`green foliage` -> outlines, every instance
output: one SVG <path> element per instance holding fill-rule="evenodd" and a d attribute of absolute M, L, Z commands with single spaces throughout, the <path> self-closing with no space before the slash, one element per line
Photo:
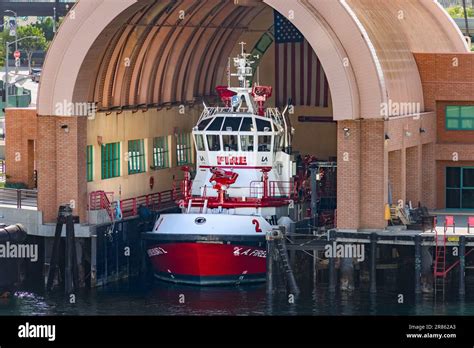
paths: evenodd
<path fill-rule="evenodd" d="M 44 32 L 39 28 L 32 25 L 24 26 L 18 28 L 18 38 L 19 40 L 25 37 L 31 36 L 35 36 L 37 38 L 31 38 L 25 39 L 19 42 L 19 47 L 26 52 L 38 50 L 45 50 L 48 45 Z"/>
<path fill-rule="evenodd" d="M 452 18 L 464 18 L 464 11 L 463 6 L 452 6 L 447 9 L 448 12 Z M 473 18 L 474 16 L 474 9 L 470 7 L 467 7 L 466 10 L 467 10 L 467 14 L 469 18 Z"/>
<path fill-rule="evenodd" d="M 55 34 L 54 31 L 54 22 L 53 18 L 49 17 L 42 17 L 38 19 L 38 21 L 34 24 L 32 24 L 32 26 L 39 29 L 43 32 L 45 37 L 48 42 L 51 42 L 53 39 Z"/>
<path fill-rule="evenodd" d="M 40 17 L 36 23 L 24 26 L 20 25 L 17 29 L 17 33 L 18 39 L 29 36 L 35 36 L 40 39 L 25 39 L 18 44 L 20 50 L 24 51 L 27 55 L 27 59 L 30 66 L 31 62 L 31 57 L 34 51 L 42 50 L 46 50 L 53 39 L 55 34 L 54 31 L 54 23 L 52 17 Z M 5 54 L 5 47 L 6 41 L 10 42 L 14 42 L 15 38 L 10 36 L 9 35 L 9 30 L 0 31 L 0 66 L 4 66 Z M 12 52 L 12 44 L 10 47 L 10 55 Z M 60 23 L 56 25 L 58 30 Z"/>
<path fill-rule="evenodd" d="M 31 61 L 32 55 L 34 51 L 43 50 L 47 50 L 48 44 L 43 30 L 39 28 L 32 25 L 18 27 L 17 32 L 18 38 L 19 40 L 26 37 L 33 36 L 36 38 L 30 38 L 19 41 L 19 48 L 23 50 L 27 55 L 27 59 L 30 71 L 31 71 Z"/>
<path fill-rule="evenodd" d="M 14 41 L 14 37 L 11 37 L 8 30 L 4 30 L 3 32 L 0 32 L 0 66 L 4 66 L 5 56 L 5 47 L 7 40 L 8 42 L 12 42 Z"/>

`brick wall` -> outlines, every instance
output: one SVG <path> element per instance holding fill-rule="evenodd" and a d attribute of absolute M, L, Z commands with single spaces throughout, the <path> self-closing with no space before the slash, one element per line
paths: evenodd
<path fill-rule="evenodd" d="M 361 125 L 361 143 L 360 147 L 361 159 L 361 180 L 360 189 L 361 193 L 360 216 L 360 227 L 368 229 L 381 229 L 385 228 L 387 224 L 384 218 L 385 205 L 388 200 L 388 153 L 385 146 L 385 122 L 382 120 L 362 120 Z"/>
<path fill-rule="evenodd" d="M 385 146 L 385 121 L 361 120 L 359 121 L 338 121 L 338 188 L 337 227 L 341 229 L 379 229 L 387 226 L 384 217 L 384 208 L 387 198 L 388 158 Z M 348 129 L 349 135 L 344 129 Z"/>
<path fill-rule="evenodd" d="M 43 222 L 55 222 L 59 205 L 68 203 L 74 205 L 74 214 L 79 215 L 82 221 L 86 221 L 87 188 L 86 175 L 86 117 L 60 117 L 40 116 L 38 124 L 38 190 L 38 205 L 43 214 Z"/>
<path fill-rule="evenodd" d="M 56 117 L 52 117 L 38 116 L 38 136 L 40 140 L 37 147 L 38 159 L 38 205 L 43 214 L 43 222 L 53 222 L 57 216 L 57 179 L 57 168 L 56 127 Z"/>
<path fill-rule="evenodd" d="M 415 207 L 422 200 L 421 193 L 421 146 L 414 147 L 406 148 L 406 172 L 405 176 L 406 188 L 406 202 L 411 202 Z"/>
<path fill-rule="evenodd" d="M 402 180 L 403 176 L 402 169 L 402 150 L 398 150 L 389 152 L 389 183 L 391 188 L 392 198 L 392 204 L 396 204 L 400 200 L 405 200 L 405 192 L 402 188 Z"/>
<path fill-rule="evenodd" d="M 337 183 L 338 188 L 337 193 L 337 199 L 338 203 L 337 212 L 337 227 L 341 229 L 358 229 L 360 225 L 360 196 L 361 192 L 360 187 L 360 140 L 361 136 L 360 129 L 360 121 L 340 121 L 338 124 L 338 160 Z M 348 129 L 350 134 L 346 135 L 344 129 Z"/>
<path fill-rule="evenodd" d="M 474 144 L 474 131 L 458 130 L 460 131 L 446 130 L 446 107 L 450 105 L 474 105 L 474 100 L 469 102 L 463 101 L 441 102 L 436 102 L 437 124 L 437 137 L 438 143 Z"/>
<path fill-rule="evenodd" d="M 474 131 L 447 131 L 445 127 L 445 110 L 447 105 L 474 105 L 474 54 L 470 53 L 456 54 L 444 54 L 416 53 L 415 57 L 420 73 L 424 93 L 425 109 L 436 112 L 437 118 L 436 124 L 437 128 L 437 145 L 424 145 L 422 151 L 423 155 L 422 178 L 423 189 L 422 196 L 425 201 L 439 209 L 445 208 L 445 167 L 450 166 L 468 166 L 474 164 Z"/>
<path fill-rule="evenodd" d="M 433 142 L 422 146 L 422 187 L 422 203 L 426 206 L 431 209 L 436 208 L 436 178 L 435 174 L 436 168 L 435 156 L 436 146 Z"/>
<path fill-rule="evenodd" d="M 24 108 L 26 109 L 7 109 L 5 119 L 6 145 L 6 170 L 9 183 L 24 183 L 30 188 L 34 188 L 34 161 L 35 157 L 34 148 L 34 143 L 37 139 L 36 122 L 36 109 Z"/>

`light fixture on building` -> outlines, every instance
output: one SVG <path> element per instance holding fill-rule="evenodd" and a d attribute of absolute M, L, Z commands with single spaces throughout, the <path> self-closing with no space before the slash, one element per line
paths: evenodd
<path fill-rule="evenodd" d="M 61 129 L 63 129 L 65 133 L 69 133 L 69 129 L 68 125 L 61 125 Z"/>
<path fill-rule="evenodd" d="M 345 127 L 344 129 L 343 127 L 344 135 L 346 138 L 350 136 L 350 128 Z"/>
<path fill-rule="evenodd" d="M 406 137 L 411 137 L 412 135 L 412 133 L 408 131 L 405 132 Z"/>
<path fill-rule="evenodd" d="M 386 141 L 390 140 L 390 136 L 387 134 L 385 134 L 385 139 Z"/>
<path fill-rule="evenodd" d="M 420 134 L 426 133 L 426 129 L 422 128 L 419 129 Z"/>

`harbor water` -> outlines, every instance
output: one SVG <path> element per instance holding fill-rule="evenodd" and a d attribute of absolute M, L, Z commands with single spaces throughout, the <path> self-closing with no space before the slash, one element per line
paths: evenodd
<path fill-rule="evenodd" d="M 76 304 L 70 304 L 62 292 L 45 293 L 41 290 L 18 290 L 10 299 L 0 299 L 0 316 L 19 315 L 38 316 L 61 315 L 73 316 L 78 315 L 119 316 L 126 315 L 165 316 L 177 315 L 184 316 L 265 316 L 269 315 L 302 316 L 331 316 L 386 315 L 390 316 L 449 315 L 474 315 L 474 295 L 468 293 L 465 298 L 459 298 L 455 292 L 446 294 L 446 300 L 434 302 L 432 293 L 415 297 L 412 291 L 403 292 L 381 289 L 374 295 L 363 289 L 357 289 L 351 292 L 341 292 L 331 293 L 323 286 L 317 287 L 315 291 L 293 298 L 284 294 L 279 294 L 270 301 L 266 294 L 265 284 L 235 287 L 198 287 L 177 285 L 156 281 L 131 280 L 92 290 L 84 290 L 76 295 Z"/>

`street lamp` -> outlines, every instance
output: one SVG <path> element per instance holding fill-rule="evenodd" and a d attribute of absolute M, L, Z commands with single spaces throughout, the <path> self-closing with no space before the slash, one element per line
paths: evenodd
<path fill-rule="evenodd" d="M 8 92 L 9 82 L 9 78 L 8 73 L 9 67 L 8 60 L 9 50 L 9 46 L 13 44 L 17 44 L 23 40 L 28 39 L 40 39 L 36 36 L 27 36 L 20 39 L 18 39 L 13 42 L 6 42 L 5 49 L 6 53 L 5 54 L 5 80 L 4 84 L 5 106 L 5 110 L 8 106 L 8 96 L 9 90 Z"/>

